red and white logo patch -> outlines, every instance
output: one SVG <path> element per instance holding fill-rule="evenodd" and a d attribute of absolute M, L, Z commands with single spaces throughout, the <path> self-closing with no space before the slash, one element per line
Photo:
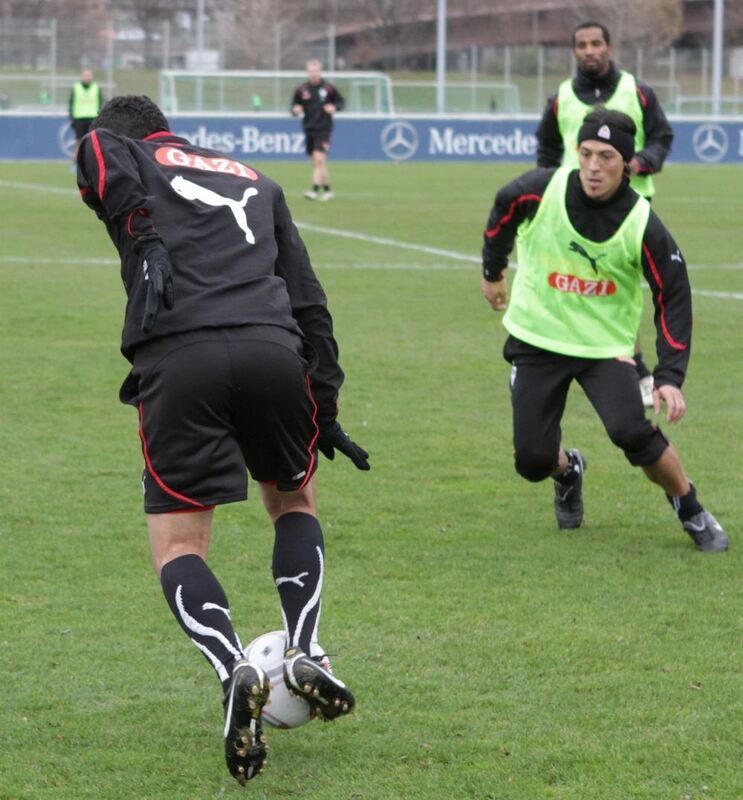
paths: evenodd
<path fill-rule="evenodd" d="M 550 286 L 560 291 L 570 293 L 574 293 L 584 296 L 608 296 L 616 293 L 616 285 L 613 281 L 607 280 L 588 280 L 579 278 L 573 275 L 554 272 L 548 276 L 548 282 Z"/>
<path fill-rule="evenodd" d="M 155 153 L 156 160 L 163 165 L 172 167 L 198 169 L 198 170 L 228 174 L 254 181 L 258 179 L 257 173 L 242 163 L 223 157 L 207 157 L 188 153 L 176 147 L 170 146 L 164 146 L 157 149 Z"/>

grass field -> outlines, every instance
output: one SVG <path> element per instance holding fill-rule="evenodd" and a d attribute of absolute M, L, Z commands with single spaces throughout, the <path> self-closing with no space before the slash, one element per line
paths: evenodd
<path fill-rule="evenodd" d="M 329 297 L 347 380 L 341 398 L 341 421 L 372 454 L 373 470 L 361 475 L 346 460 L 320 466 L 320 509 L 326 536 L 327 575 L 321 640 L 358 697 L 357 714 L 336 724 L 273 732 L 267 772 L 242 791 L 224 769 L 220 694 L 212 670 L 173 622 L 149 563 L 139 483 L 141 460 L 135 414 L 116 400 L 127 366 L 117 351 L 124 301 L 113 251 L 102 226 L 77 198 L 67 164 L 0 164 L 0 409 L 0 676 L 0 796 L 1 800 L 200 800 L 240 796 L 318 800 L 739 800 L 743 795 L 741 542 L 743 468 L 740 343 L 743 336 L 742 168 L 671 167 L 660 177 L 657 206 L 692 266 L 696 338 L 685 392 L 689 415 L 670 431 L 701 497 L 730 532 L 731 551 L 714 557 L 697 553 L 660 493 L 612 447 L 576 386 L 564 420 L 564 440 L 588 455 L 585 527 L 571 534 L 555 530 L 549 484 L 529 485 L 513 472 L 507 366 L 500 356 L 504 329 L 480 296 L 476 255 L 494 191 L 523 165 L 331 165 L 338 201 L 313 205 L 300 198 L 310 173 L 305 163 L 265 166 L 283 184 Z M 257 500 L 218 509 L 210 563 L 226 587 L 242 641 L 281 625 L 270 572 L 272 531 Z M 320 231 L 323 227 L 464 254 L 461 259 Z M 642 336 L 652 352 L 651 316 L 646 307 Z"/>

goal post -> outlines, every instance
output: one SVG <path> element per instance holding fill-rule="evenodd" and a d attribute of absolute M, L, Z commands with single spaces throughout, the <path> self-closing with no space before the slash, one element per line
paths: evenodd
<path fill-rule="evenodd" d="M 160 105 L 166 113 L 187 112 L 235 113 L 246 112 L 282 113 L 289 110 L 295 87 L 306 80 L 305 71 L 213 71 L 163 70 L 160 74 Z M 323 77 L 338 89 L 345 99 L 347 111 L 355 113 L 394 114 L 393 92 L 389 76 L 381 72 L 329 71 L 323 73 Z"/>

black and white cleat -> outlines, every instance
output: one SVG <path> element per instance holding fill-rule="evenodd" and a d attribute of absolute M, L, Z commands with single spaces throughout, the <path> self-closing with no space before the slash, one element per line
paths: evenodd
<path fill-rule="evenodd" d="M 245 660 L 240 660 L 235 666 L 229 688 L 224 698 L 225 720 L 224 736 L 225 742 L 225 756 L 228 769 L 234 778 L 243 786 L 249 780 L 262 772 L 267 754 L 266 739 L 262 731 L 261 712 L 269 697 L 270 686 L 268 678 L 261 668 Z"/>
<path fill-rule="evenodd" d="M 292 647 L 286 650 L 284 657 L 284 679 L 289 691 L 306 700 L 316 716 L 327 721 L 349 713 L 355 708 L 355 700 L 353 694 L 344 683 L 337 678 L 316 659 L 310 657 L 298 647 Z"/>

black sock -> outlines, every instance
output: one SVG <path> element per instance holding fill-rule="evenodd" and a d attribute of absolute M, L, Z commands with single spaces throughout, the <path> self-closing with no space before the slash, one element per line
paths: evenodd
<path fill-rule="evenodd" d="M 313 188 L 312 186 L 313 191 L 318 192 L 319 192 L 320 188 L 320 185 L 318 184 L 313 184 Z"/>
<path fill-rule="evenodd" d="M 202 558 L 194 554 L 189 554 L 177 558 L 167 563 L 161 571 L 161 584 L 167 601 L 173 613 L 183 629 L 215 669 L 224 689 L 228 686 L 234 662 L 242 656 L 242 645 L 232 626 L 227 598 L 219 582 Z"/>
<path fill-rule="evenodd" d="M 323 186 L 325 192 L 330 192 L 331 188 L 329 184 L 327 184 Z"/>
<path fill-rule="evenodd" d="M 704 510 L 701 504 L 698 502 L 694 485 L 690 483 L 690 491 L 684 496 L 677 497 L 666 495 L 681 522 L 684 522 Z"/>
<path fill-rule="evenodd" d="M 572 486 L 578 479 L 581 473 L 579 460 L 571 453 L 568 456 L 568 465 L 563 473 L 556 477 L 556 480 L 561 484 L 565 486 Z"/>
<path fill-rule="evenodd" d="M 306 653 L 310 654 L 310 643 L 315 636 L 321 610 L 321 596 L 324 568 L 324 546 L 321 526 L 315 517 L 306 513 L 293 512 L 281 515 L 275 524 L 275 540 L 272 565 L 273 575 L 279 594 L 286 629 L 288 646 L 298 646 Z"/>
<path fill-rule="evenodd" d="M 634 355 L 633 357 L 635 361 L 635 368 L 639 378 L 641 379 L 646 377 L 650 375 L 650 371 L 644 361 L 642 353 L 638 351 Z"/>

